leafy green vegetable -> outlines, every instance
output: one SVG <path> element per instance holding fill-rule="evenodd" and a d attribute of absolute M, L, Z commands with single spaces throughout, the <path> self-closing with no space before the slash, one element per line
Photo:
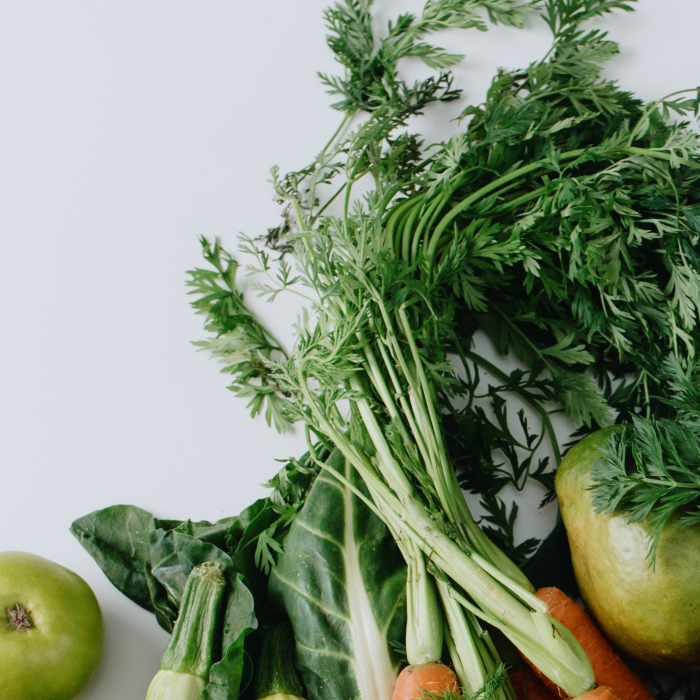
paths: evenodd
<path fill-rule="evenodd" d="M 243 581 L 243 571 L 235 564 L 247 561 L 236 545 L 231 558 L 224 548 L 232 535 L 236 544 L 245 539 L 251 522 L 255 521 L 250 512 L 245 512 L 237 518 L 229 517 L 215 523 L 156 519 L 150 514 L 136 507 L 120 505 L 94 512 L 75 521 L 70 529 L 116 587 L 135 602 L 155 614 L 160 626 L 171 633 L 179 613 L 181 598 L 190 574 L 195 567 L 205 562 L 214 562 L 221 566 L 227 582 L 224 603 L 226 611 L 220 642 L 223 658 L 213 665 L 203 698 L 214 700 L 236 700 L 252 678 L 252 665 L 244 650 L 245 637 L 259 626 L 255 614 L 253 596 Z M 264 511 L 263 503 L 252 506 L 253 513 Z"/>
<path fill-rule="evenodd" d="M 205 562 L 214 562 L 221 566 L 227 581 L 225 604 L 226 614 L 221 642 L 224 657 L 212 666 L 208 684 L 203 693 L 204 700 L 237 700 L 242 682 L 249 683 L 252 676 L 252 670 L 246 660 L 244 649 L 244 638 L 258 626 L 254 610 L 254 600 L 252 594 L 243 582 L 243 577 L 227 554 L 212 544 L 175 530 L 165 531 L 159 528 L 151 536 L 150 556 L 152 574 L 167 591 L 169 601 L 178 609 L 184 588 L 190 573 L 196 566 Z"/>
<path fill-rule="evenodd" d="M 224 518 L 212 524 L 206 521 L 160 520 L 138 507 L 126 505 L 112 506 L 77 519 L 71 526 L 71 532 L 94 559 L 115 587 L 140 606 L 156 614 L 162 627 L 170 633 L 177 614 L 177 604 L 186 572 L 178 565 L 179 584 L 171 584 L 170 592 L 151 572 L 162 557 L 153 547 L 169 541 L 169 554 L 187 556 L 172 544 L 176 534 L 184 535 L 217 548 L 232 558 L 236 570 L 252 582 L 251 589 L 260 600 L 259 611 L 263 616 L 267 604 L 266 577 L 292 520 L 303 504 L 307 493 L 320 468 L 307 454 L 298 459 L 290 459 L 267 484 L 272 490 L 268 498 L 260 499 L 236 516 Z M 322 458 L 329 454 L 322 445 L 317 445 L 314 452 Z M 189 540 L 183 536 L 177 541 L 184 546 Z"/>
<path fill-rule="evenodd" d="M 390 697 L 398 670 L 399 659 L 391 649 L 390 641 L 404 638 L 406 619 L 405 595 L 406 569 L 401 556 L 388 530 L 379 518 L 346 486 L 325 471 L 316 480 L 304 507 L 293 523 L 285 543 L 285 553 L 270 577 L 271 596 L 283 605 L 293 625 L 297 646 L 297 662 L 310 698 L 373 698 Z M 362 481 L 337 450 L 329 459 L 329 464 L 363 492 Z"/>
<path fill-rule="evenodd" d="M 148 581 L 153 578 L 150 569 L 150 558 L 149 545 L 151 533 L 157 529 L 156 520 L 151 514 L 133 506 L 116 505 L 87 515 L 74 521 L 71 526 L 72 533 L 93 558 L 114 586 L 133 601 L 151 612 L 156 612 Z"/>
<path fill-rule="evenodd" d="M 184 585 L 184 579 L 179 582 L 178 594 L 168 590 L 153 574 L 153 538 L 160 539 L 167 533 L 179 533 L 215 548 L 222 545 L 234 519 L 226 518 L 216 523 L 168 520 L 157 520 L 149 513 L 135 506 L 117 505 L 83 516 L 72 523 L 71 532 L 94 559 L 115 587 L 140 606 L 156 614 L 159 624 L 170 633 L 177 615 L 177 604 Z M 183 575 L 185 579 L 191 568 Z"/>
<path fill-rule="evenodd" d="M 275 621 L 267 596 L 268 574 L 282 550 L 282 543 L 296 514 L 302 507 L 320 468 L 307 454 L 300 458 L 287 461 L 268 484 L 272 490 L 269 497 L 257 501 L 236 516 L 222 519 L 215 523 L 174 520 L 159 520 L 136 506 L 113 506 L 77 519 L 71 526 L 72 532 L 118 589 L 141 606 L 154 613 L 161 627 L 171 633 L 178 615 L 181 597 L 188 577 L 194 567 L 203 562 L 215 562 L 221 565 L 227 580 L 224 621 L 220 633 L 221 659 L 212 666 L 208 684 L 203 692 L 204 700 L 235 700 L 251 682 L 253 675 L 252 655 L 256 654 L 257 645 L 251 634 L 260 625 L 270 625 Z M 315 459 L 329 455 L 321 444 L 314 447 Z"/>

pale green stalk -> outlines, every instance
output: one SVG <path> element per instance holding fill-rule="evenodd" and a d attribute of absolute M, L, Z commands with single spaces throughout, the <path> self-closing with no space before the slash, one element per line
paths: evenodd
<path fill-rule="evenodd" d="M 570 695 L 575 696 L 582 694 L 595 685 L 595 678 L 589 661 L 584 651 L 565 627 L 549 616 L 536 612 L 532 613 L 533 623 L 539 632 L 539 636 L 528 637 L 496 616 L 490 615 L 471 603 L 462 595 L 451 589 L 451 595 L 463 606 L 478 618 L 502 631 L 541 672 Z"/>
<path fill-rule="evenodd" d="M 442 616 L 431 575 L 427 571 L 422 553 L 409 539 L 408 546 L 401 547 L 408 569 L 406 589 L 407 593 L 407 616 L 406 639 L 407 658 L 410 664 L 436 662 L 440 660 L 443 640 L 442 629 Z M 397 408 L 382 376 L 371 348 L 367 344 L 364 349 L 366 359 L 365 370 L 388 409 L 393 423 L 400 431 L 402 439 L 408 440 L 409 436 Z"/>
<path fill-rule="evenodd" d="M 438 468 L 433 468 L 431 476 L 436 486 L 442 504 L 454 524 L 467 536 L 464 527 L 468 529 L 468 537 L 473 546 L 487 558 L 492 560 L 501 570 L 513 579 L 520 581 L 521 585 L 534 591 L 533 587 L 517 566 L 496 547 L 491 543 L 474 521 L 462 494 L 454 471 L 449 463 L 442 438 L 442 434 L 429 385 L 423 369 L 423 364 L 414 340 L 405 309 L 401 307 L 398 311 L 399 318 L 403 326 L 405 336 L 412 353 L 422 392 L 423 405 L 427 407 L 430 419 L 431 432 L 425 425 L 425 430 L 433 436 L 434 449 L 440 463 Z"/>
<path fill-rule="evenodd" d="M 393 357 L 409 385 L 408 397 L 412 411 L 406 410 L 412 432 L 422 454 L 427 472 L 436 488 L 442 506 L 451 522 L 468 542 L 486 558 L 492 560 L 504 573 L 520 582 L 523 586 L 534 590 L 519 568 L 490 541 L 476 524 L 461 493 L 456 477 L 447 458 L 431 390 L 424 372 L 422 360 L 415 344 L 405 310 L 401 308 L 398 312 L 418 376 L 417 381 L 410 370 L 399 345 L 392 321 L 384 305 L 382 297 L 362 275 L 363 281 L 377 304 L 388 332 L 387 344 L 391 350 Z M 377 380 L 381 375 L 375 361 L 369 375 L 374 385 L 388 404 L 391 414 L 397 412 L 393 401 L 386 390 L 384 383 Z M 393 381 L 396 391 L 404 398 L 394 369 L 381 342 L 379 346 L 387 369 Z"/>
<path fill-rule="evenodd" d="M 487 675 L 485 665 L 480 655 L 476 640 L 472 634 L 462 608 L 449 594 L 449 586 L 444 580 L 436 579 L 450 633 L 449 638 L 454 648 L 449 651 L 454 662 L 458 660 L 459 664 L 455 663 L 455 670 L 465 695 L 472 696 L 483 684 Z"/>
<path fill-rule="evenodd" d="M 454 669 L 456 675 L 461 687 L 464 689 L 470 688 L 471 686 L 468 680 L 469 677 L 463 665 L 451 633 L 449 624 L 444 624 L 443 627 L 444 641 L 447 647 Z"/>
<path fill-rule="evenodd" d="M 470 611 L 463 610 L 473 632 L 473 636 L 478 647 L 480 656 L 485 666 L 487 673 L 493 672 L 499 666 L 503 663 L 493 641 L 489 632 L 482 628 L 478 620 Z M 509 677 L 502 687 L 508 700 L 517 700 L 517 696 Z"/>
<path fill-rule="evenodd" d="M 406 644 L 407 658 L 410 664 L 434 663 L 440 660 L 443 642 L 443 616 L 438 600 L 432 575 L 428 574 L 423 553 L 413 545 L 413 551 L 408 561 L 407 590 L 407 617 Z"/>
<path fill-rule="evenodd" d="M 388 355 L 385 344 L 380 341 L 379 346 L 380 353 L 397 395 L 403 411 L 408 421 L 411 431 L 425 464 L 429 464 L 431 457 L 428 446 L 418 425 L 414 409 L 416 408 L 412 400 L 407 400 L 406 394 L 402 389 L 395 368 Z M 405 362 L 403 355 L 397 345 L 392 342 L 391 346 L 393 354 L 409 384 L 409 397 L 413 397 L 415 393 L 413 379 Z"/>
<path fill-rule="evenodd" d="M 455 666 L 455 671 L 465 692 L 472 695 L 481 688 L 488 674 L 494 671 L 502 662 L 489 633 L 482 628 L 474 615 L 460 605 L 451 594 L 452 588 L 443 576 L 437 576 L 436 581 L 439 588 L 446 617 L 450 622 L 446 629 L 445 639 Z M 499 700 L 518 700 L 510 679 L 507 677 L 495 696 Z M 450 634 L 451 629 L 457 630 L 457 636 L 470 643 L 460 649 L 453 639 L 454 632 Z M 482 679 L 479 685 L 473 685 L 478 679 Z M 468 674 L 465 668 L 471 669 Z M 463 660 L 469 665 L 465 667 Z"/>
<path fill-rule="evenodd" d="M 383 378 L 375 355 L 370 346 L 366 345 L 363 349 L 368 362 L 366 369 L 367 374 L 375 388 L 380 394 L 392 417 L 401 432 L 402 437 L 406 440 L 410 439 L 409 434 L 405 426 L 392 395 Z M 411 431 L 424 462 L 429 462 L 428 452 L 421 433 L 418 429 L 412 410 L 406 399 L 405 394 L 401 390 L 399 381 L 394 368 L 387 355 L 384 345 L 380 342 L 379 347 L 380 353 L 392 382 L 394 390 L 399 398 L 399 402 L 409 424 Z M 364 334 L 360 335 L 364 340 Z"/>
<path fill-rule="evenodd" d="M 188 577 L 180 604 L 180 611 L 169 643 L 162 657 L 160 669 L 151 682 L 145 700 L 198 700 L 208 681 L 210 670 L 216 655 L 216 640 L 220 608 L 226 584 L 221 564 L 213 562 L 205 562 L 193 568 Z"/>
<path fill-rule="evenodd" d="M 316 160 L 316 164 L 309 189 L 309 197 L 310 223 L 320 215 L 320 210 L 316 215 L 312 216 L 314 202 L 316 201 L 316 189 L 319 175 L 326 166 L 329 160 L 328 151 L 341 133 L 352 116 L 346 113 L 337 129 L 322 150 Z M 336 156 L 338 152 L 336 147 L 332 152 L 331 158 Z"/>

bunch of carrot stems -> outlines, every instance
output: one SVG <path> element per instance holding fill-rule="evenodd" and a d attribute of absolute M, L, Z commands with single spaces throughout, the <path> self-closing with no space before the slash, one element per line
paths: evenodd
<path fill-rule="evenodd" d="M 297 346 L 287 361 L 273 366 L 277 382 L 296 401 L 297 418 L 306 422 L 309 448 L 313 451 L 313 434 L 340 449 L 365 482 L 370 498 L 358 491 L 342 474 L 333 472 L 385 521 L 408 563 L 407 597 L 408 601 L 407 651 L 409 663 L 438 662 L 445 640 L 460 682 L 470 695 L 483 685 L 488 673 L 500 663 L 499 655 L 482 621 L 499 630 L 548 677 L 572 696 L 584 693 L 595 684 L 588 659 L 570 633 L 548 615 L 547 606 L 538 599 L 521 571 L 483 534 L 470 513 L 446 451 L 436 400 L 435 374 L 417 338 L 425 333 L 434 315 L 429 304 L 415 297 L 396 302 L 396 295 L 413 270 L 398 259 L 382 234 L 381 216 L 370 204 L 313 230 L 302 209 L 297 206 L 296 263 L 305 284 L 315 292 L 315 323 L 300 324 Z M 507 683 L 499 691 L 500 700 L 513 700 L 513 690 Z"/>

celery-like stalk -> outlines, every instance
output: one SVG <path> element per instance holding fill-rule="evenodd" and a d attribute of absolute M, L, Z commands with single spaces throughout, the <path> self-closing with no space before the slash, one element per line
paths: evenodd
<path fill-rule="evenodd" d="M 201 700 L 201 693 L 206 684 L 201 678 L 186 673 L 182 673 L 166 670 L 161 670 L 156 675 L 149 686 L 146 698 L 146 700 Z"/>
<path fill-rule="evenodd" d="M 294 635 L 291 626 L 287 623 L 278 623 L 269 630 L 265 636 L 261 650 L 256 683 L 256 699 L 261 700 L 302 700 L 304 693 L 299 677 L 294 665 L 295 643 Z"/>
<path fill-rule="evenodd" d="M 443 643 L 442 614 L 432 577 L 427 571 L 423 554 L 419 549 L 413 548 L 416 550 L 408 560 L 407 603 L 406 651 L 409 664 L 433 663 L 440 661 Z"/>
<path fill-rule="evenodd" d="M 161 660 L 161 670 L 155 676 L 148 689 L 146 700 L 200 700 L 201 694 L 207 682 L 216 651 L 217 627 L 220 606 L 226 585 L 221 564 L 213 562 L 206 562 L 195 567 L 189 574 L 181 601 L 180 612 L 170 641 Z"/>

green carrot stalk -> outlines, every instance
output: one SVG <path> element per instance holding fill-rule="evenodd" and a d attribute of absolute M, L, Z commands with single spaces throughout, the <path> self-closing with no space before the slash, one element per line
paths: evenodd
<path fill-rule="evenodd" d="M 423 555 L 418 549 L 408 561 L 407 594 L 407 616 L 406 649 L 408 662 L 412 665 L 440 661 L 443 643 L 442 624 L 442 613 L 432 576 L 428 573 Z"/>

